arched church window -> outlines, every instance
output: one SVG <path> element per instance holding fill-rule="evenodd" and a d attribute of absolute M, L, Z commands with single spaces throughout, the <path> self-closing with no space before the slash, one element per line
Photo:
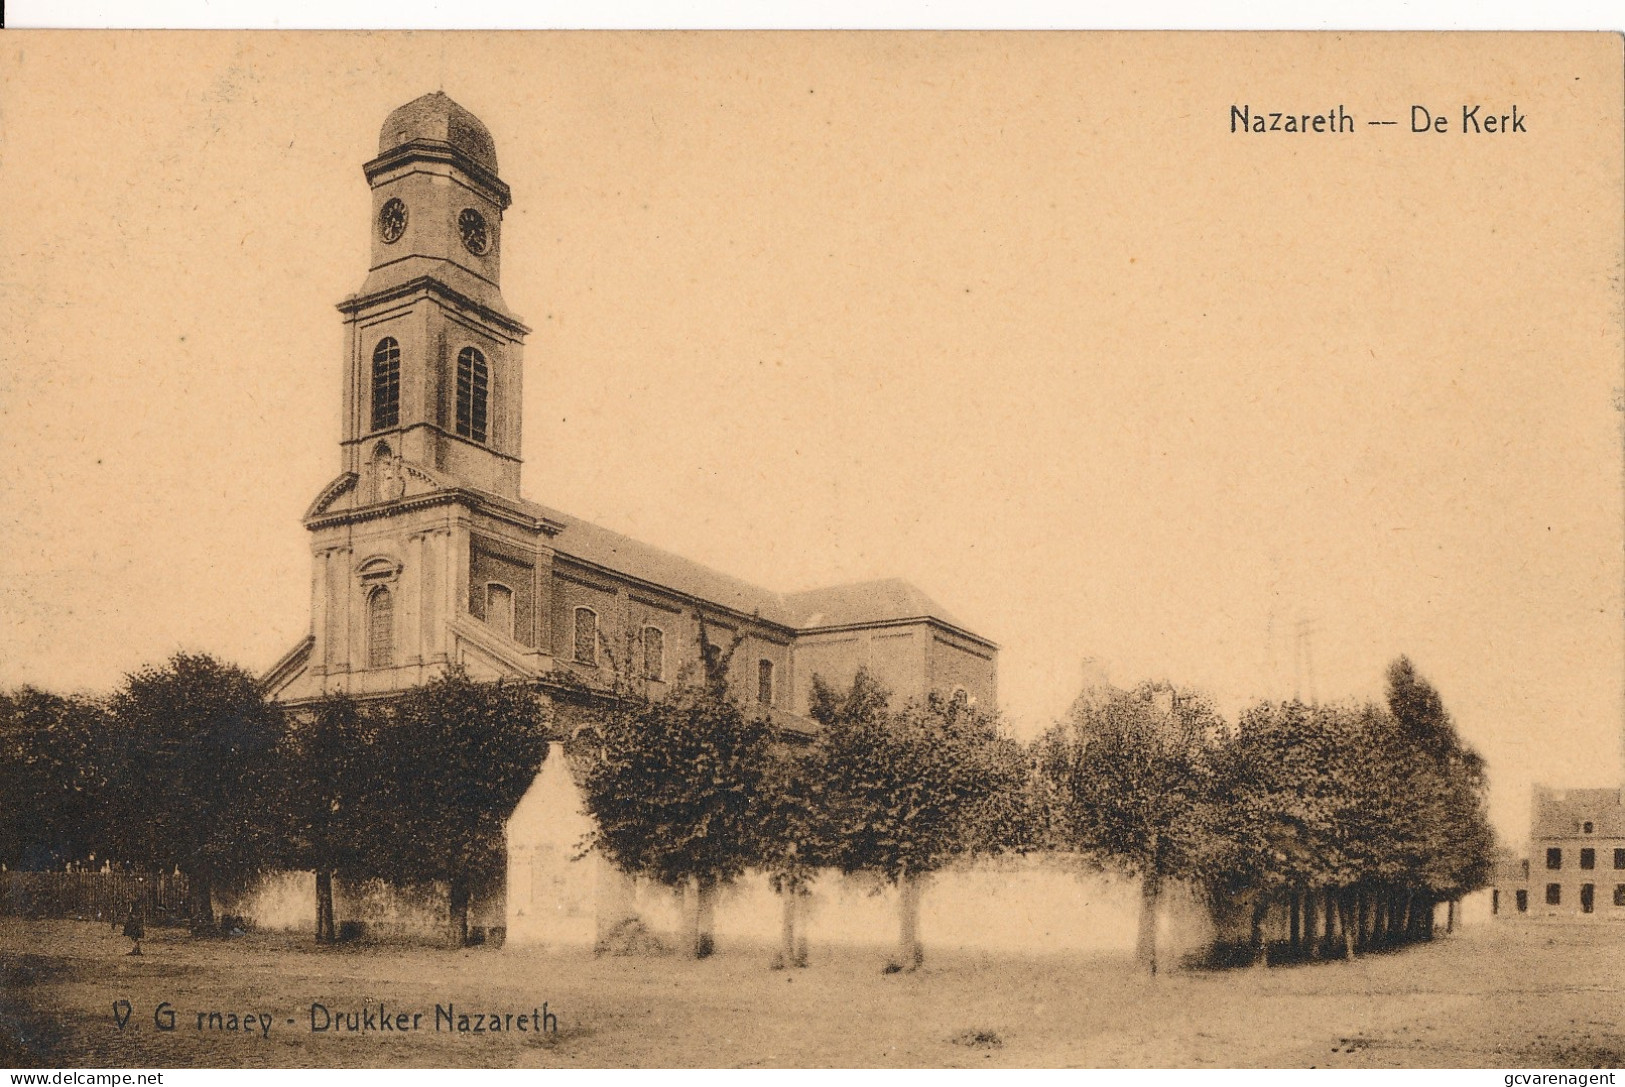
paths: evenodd
<path fill-rule="evenodd" d="M 771 706 L 773 702 L 774 672 L 774 665 L 772 661 L 767 659 L 760 659 L 758 663 L 758 684 L 757 701 L 762 704 Z"/>
<path fill-rule="evenodd" d="M 368 665 L 372 669 L 393 666 L 394 648 L 394 617 L 392 592 L 386 587 L 378 586 L 369 594 L 367 611 L 368 621 Z"/>
<path fill-rule="evenodd" d="M 514 614 L 513 593 L 510 588 L 499 583 L 487 583 L 486 590 L 487 594 L 485 614 L 486 623 L 506 636 L 513 637 L 514 631 Z"/>
<path fill-rule="evenodd" d="M 642 646 L 645 679 L 659 681 L 664 679 L 664 657 L 663 630 L 653 625 L 644 627 L 642 634 Z"/>
<path fill-rule="evenodd" d="M 574 612 L 573 648 L 575 661 L 582 664 L 597 665 L 598 616 L 591 608 L 577 607 Z"/>
<path fill-rule="evenodd" d="M 457 366 L 456 434 L 482 443 L 487 440 L 487 429 L 489 386 L 489 370 L 485 356 L 477 348 L 467 347 L 459 351 Z"/>
<path fill-rule="evenodd" d="M 372 358 L 372 431 L 396 426 L 399 422 L 400 352 L 398 341 L 392 337 L 386 337 L 376 345 Z"/>

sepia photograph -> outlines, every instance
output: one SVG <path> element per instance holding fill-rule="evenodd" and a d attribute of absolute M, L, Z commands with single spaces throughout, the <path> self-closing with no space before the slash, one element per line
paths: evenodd
<path fill-rule="evenodd" d="M 1625 56 L 1619 33 L 4 31 L 0 51 L 0 1066 L 41 1069 L 619 1068 L 1613 1069 L 1625 1064 Z"/>

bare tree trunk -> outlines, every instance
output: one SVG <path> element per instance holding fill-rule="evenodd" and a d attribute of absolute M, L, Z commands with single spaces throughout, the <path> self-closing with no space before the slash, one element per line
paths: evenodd
<path fill-rule="evenodd" d="M 1251 918 L 1251 936 L 1254 953 L 1254 965 L 1260 967 L 1268 968 L 1268 941 L 1266 927 L 1269 908 L 1269 898 L 1260 893 L 1253 903 Z"/>
<path fill-rule="evenodd" d="M 205 870 L 194 873 L 188 873 L 189 878 L 190 916 L 194 932 L 211 933 L 216 928 L 212 900 L 212 875 Z"/>
<path fill-rule="evenodd" d="M 1300 893 L 1296 890 L 1289 892 L 1288 903 L 1288 939 L 1289 949 L 1295 954 L 1299 949 L 1301 937 L 1301 904 Z"/>
<path fill-rule="evenodd" d="M 682 945 L 684 952 L 696 958 L 699 944 L 700 916 L 698 901 L 697 881 L 691 879 L 683 889 L 681 903 L 683 922 Z"/>
<path fill-rule="evenodd" d="M 1446 926 L 1445 930 L 1447 934 L 1452 934 L 1455 928 L 1458 898 L 1452 897 L 1447 902 Z"/>
<path fill-rule="evenodd" d="M 1140 966 L 1153 976 L 1158 972 L 1157 943 L 1157 926 L 1161 892 L 1161 877 L 1154 873 L 1148 873 L 1142 877 L 1141 898 L 1136 945 L 1136 959 Z"/>
<path fill-rule="evenodd" d="M 808 947 L 809 938 L 808 933 L 808 891 L 802 890 L 797 892 L 797 927 L 795 951 L 793 962 L 797 968 L 806 968 L 809 962 Z"/>
<path fill-rule="evenodd" d="M 781 946 L 773 964 L 775 969 L 789 968 L 796 965 L 797 949 L 796 935 L 798 907 L 798 895 L 794 889 L 786 885 L 779 892 L 781 903 Z"/>
<path fill-rule="evenodd" d="M 1317 958 L 1319 954 L 1319 945 L 1317 937 L 1317 918 L 1316 914 L 1317 896 L 1313 890 L 1305 890 L 1302 899 L 1302 927 L 1305 950 L 1309 958 Z"/>
<path fill-rule="evenodd" d="M 694 959 L 708 958 L 714 951 L 714 917 L 717 886 L 713 880 L 697 876 L 691 883 L 692 907 L 689 912 L 688 923 L 690 940 L 688 944 Z"/>
<path fill-rule="evenodd" d="M 1350 961 L 1355 959 L 1357 952 L 1357 942 L 1359 934 L 1359 915 L 1357 905 L 1359 900 L 1358 891 L 1345 891 L 1341 897 L 1339 905 L 1340 913 L 1340 924 L 1343 939 L 1345 958 Z"/>
<path fill-rule="evenodd" d="M 923 963 L 923 948 L 919 936 L 920 896 L 921 890 L 919 877 L 911 873 L 905 873 L 899 882 L 899 941 L 895 966 L 901 970 L 914 970 Z"/>
<path fill-rule="evenodd" d="M 316 915 L 316 931 L 315 938 L 317 943 L 332 943 L 336 940 L 332 885 L 332 872 L 328 870 L 318 870 L 315 877 Z"/>
<path fill-rule="evenodd" d="M 470 893 L 466 879 L 461 876 L 455 876 L 449 881 L 448 892 L 449 918 L 452 937 L 457 947 L 467 946 L 469 941 L 469 909 Z"/>

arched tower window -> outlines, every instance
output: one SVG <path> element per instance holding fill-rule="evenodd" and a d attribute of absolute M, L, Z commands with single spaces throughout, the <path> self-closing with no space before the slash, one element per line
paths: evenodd
<path fill-rule="evenodd" d="M 368 665 L 372 669 L 393 666 L 394 650 L 394 628 L 393 595 L 387 587 L 377 586 L 369 595 L 367 604 L 368 630 Z"/>
<path fill-rule="evenodd" d="M 586 607 L 577 607 L 574 612 L 573 649 L 573 657 L 576 662 L 589 665 L 597 665 L 597 652 L 598 618 L 596 612 Z"/>
<path fill-rule="evenodd" d="M 514 615 L 513 592 L 508 586 L 493 582 L 486 585 L 487 596 L 485 614 L 486 623 L 503 634 L 512 637 L 514 633 Z"/>
<path fill-rule="evenodd" d="M 489 372 L 485 355 L 474 347 L 464 347 L 457 357 L 456 434 L 483 443 L 487 440 L 487 429 L 489 386 Z"/>
<path fill-rule="evenodd" d="M 385 337 L 375 347 L 372 359 L 372 400 L 371 429 L 375 431 L 396 426 L 399 422 L 400 362 L 399 343 L 392 337 Z"/>

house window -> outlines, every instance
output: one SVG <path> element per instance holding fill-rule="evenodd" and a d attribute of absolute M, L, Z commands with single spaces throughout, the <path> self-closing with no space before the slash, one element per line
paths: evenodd
<path fill-rule="evenodd" d="M 573 647 L 574 660 L 579 663 L 596 666 L 597 662 L 598 615 L 589 607 L 577 607 L 574 612 Z"/>
<path fill-rule="evenodd" d="M 1561 848 L 1548 848 L 1546 852 L 1546 868 L 1550 870 L 1557 870 L 1562 868 L 1562 852 Z"/>
<path fill-rule="evenodd" d="M 1613 897 L 1613 904 L 1616 906 L 1625 907 L 1625 884 L 1616 884 L 1614 888 Z"/>
<path fill-rule="evenodd" d="M 1625 848 L 1615 848 L 1613 851 L 1613 868 L 1616 870 L 1625 870 Z"/>
<path fill-rule="evenodd" d="M 1595 869 L 1595 850 L 1592 848 L 1582 848 L 1580 852 L 1579 867 L 1584 870 Z"/>
<path fill-rule="evenodd" d="M 1526 913 L 1528 909 L 1528 894 L 1527 890 L 1520 889 L 1515 892 L 1515 904 L 1517 912 L 1522 913 Z"/>
<path fill-rule="evenodd" d="M 1545 894 L 1545 901 L 1547 905 L 1561 905 L 1561 885 L 1557 883 L 1550 883 L 1546 885 Z"/>
<path fill-rule="evenodd" d="M 757 701 L 762 704 L 772 706 L 774 699 L 774 666 L 772 661 L 767 659 L 760 659 L 758 663 L 758 684 Z"/>
<path fill-rule="evenodd" d="M 1594 823 L 1587 821 L 1583 823 L 1582 829 L 1584 834 L 1591 834 L 1594 830 Z"/>
<path fill-rule="evenodd" d="M 497 583 L 488 583 L 486 587 L 487 595 L 485 613 L 485 621 L 488 625 L 509 637 L 514 636 L 514 611 L 512 590 L 507 586 Z"/>
<path fill-rule="evenodd" d="M 654 626 L 645 626 L 642 633 L 642 644 L 644 671 L 645 679 L 659 681 L 664 680 L 664 659 L 663 630 Z"/>
<path fill-rule="evenodd" d="M 1580 903 L 1582 912 L 1587 914 L 1594 912 L 1595 890 L 1594 885 L 1588 883 L 1582 885 L 1580 889 Z"/>
<path fill-rule="evenodd" d="M 489 373 L 485 356 L 477 348 L 467 347 L 458 354 L 457 367 L 456 430 L 458 435 L 483 444 L 487 439 Z"/>
<path fill-rule="evenodd" d="M 393 602 L 392 592 L 386 587 L 377 586 L 368 597 L 368 666 L 372 668 L 390 667 L 394 658 Z"/>
<path fill-rule="evenodd" d="M 371 429 L 375 431 L 398 425 L 399 420 L 400 354 L 398 341 L 392 337 L 386 337 L 376 345 L 372 358 L 372 406 Z"/>

